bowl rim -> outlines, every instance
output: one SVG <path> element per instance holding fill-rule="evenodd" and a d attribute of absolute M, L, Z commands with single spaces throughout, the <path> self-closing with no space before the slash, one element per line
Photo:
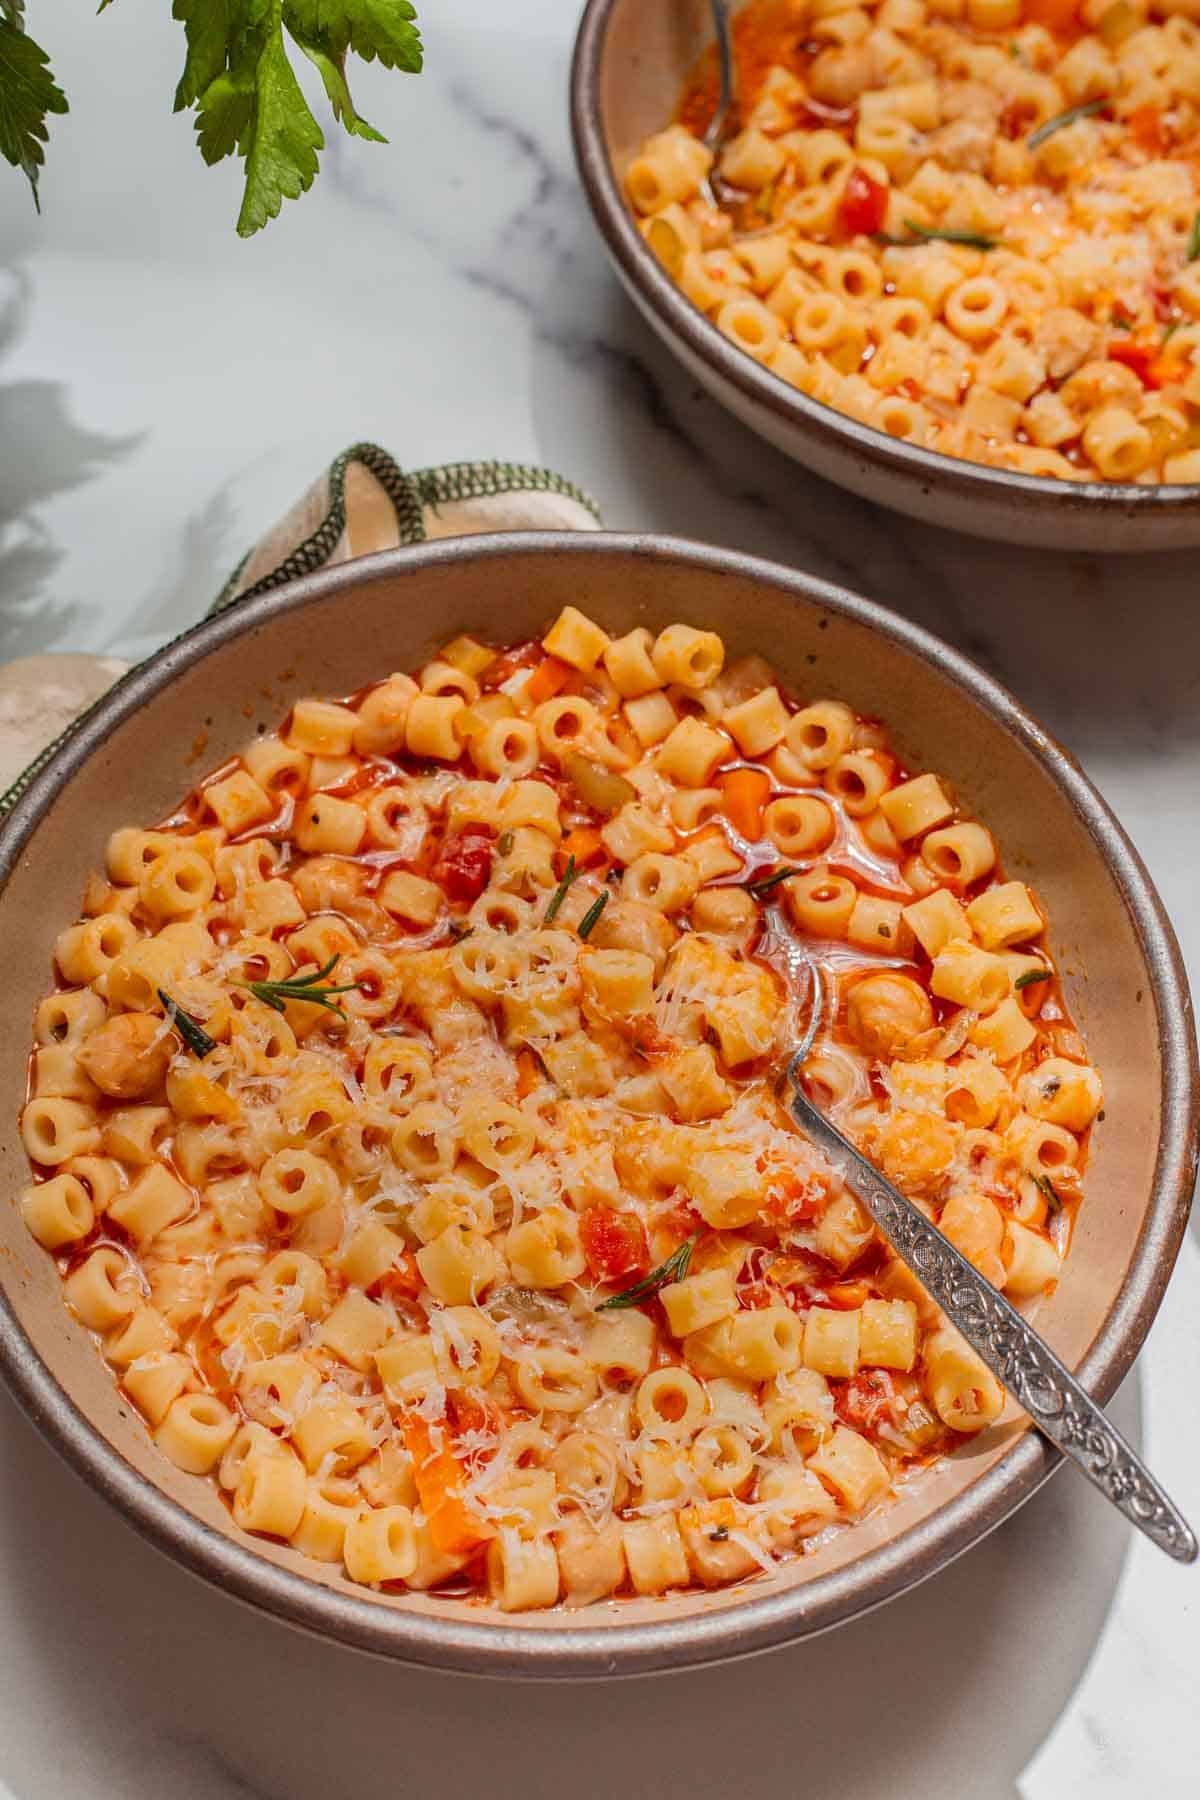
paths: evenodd
<path fill-rule="evenodd" d="M 1200 509 L 1200 483 L 1160 483 L 1149 487 L 1134 483 L 1070 482 L 1001 469 L 907 443 L 801 393 L 739 350 L 692 304 L 667 274 L 638 230 L 616 179 L 601 125 L 600 90 L 609 25 L 619 0 L 587 0 L 576 38 L 570 78 L 570 118 L 575 157 L 589 206 L 621 275 L 667 331 L 745 397 L 789 425 L 800 426 L 809 440 L 843 452 L 848 449 L 894 474 L 930 484 L 961 499 L 981 498 L 981 490 L 1014 505 L 1035 505 L 1041 513 L 1081 512 L 1186 514 Z"/>
<path fill-rule="evenodd" d="M 312 603 L 345 596 L 385 576 L 413 579 L 450 564 L 494 564 L 533 557 L 660 562 L 763 584 L 875 631 L 890 644 L 926 662 L 1041 763 L 1088 830 L 1116 883 L 1147 961 L 1163 1069 L 1162 1125 L 1150 1206 L 1124 1281 L 1076 1373 L 1102 1402 L 1108 1399 L 1132 1363 L 1157 1310 L 1183 1237 L 1196 1168 L 1200 1094 L 1191 1003 L 1180 950 L 1149 875 L 1125 833 L 1081 769 L 1000 684 L 920 626 L 823 580 L 744 554 L 664 536 L 617 533 L 514 532 L 443 540 L 371 555 L 318 572 L 234 606 L 194 627 L 121 679 L 40 771 L 0 830 L 0 896 L 26 844 L 54 801 L 116 728 L 207 654 Z M 656 1623 L 538 1627 L 421 1616 L 345 1594 L 274 1564 L 191 1514 L 124 1459 L 59 1386 L 21 1327 L 0 1284 L 0 1371 L 28 1416 L 65 1460 L 151 1543 L 200 1577 L 274 1617 L 348 1646 L 404 1662 L 473 1674 L 550 1680 L 610 1677 L 726 1660 L 825 1630 L 897 1596 L 946 1565 L 1003 1520 L 1047 1479 L 1062 1458 L 1032 1431 L 1024 1432 L 997 1463 L 953 1500 L 878 1548 L 824 1576 L 757 1599 L 752 1585 L 745 1600 L 718 1612 Z"/>

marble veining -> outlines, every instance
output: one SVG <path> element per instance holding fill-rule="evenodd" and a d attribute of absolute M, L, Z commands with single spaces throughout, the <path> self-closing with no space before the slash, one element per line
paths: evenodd
<path fill-rule="evenodd" d="M 801 565 L 900 610 L 939 633 L 1008 684 L 1087 766 L 1144 853 L 1200 980 L 1200 907 L 1195 878 L 1200 729 L 1200 617 L 1193 555 L 1126 561 L 986 545 L 886 514 L 808 475 L 732 422 L 665 353 L 619 289 L 578 194 L 566 121 L 566 81 L 578 0 L 425 0 L 428 72 L 415 82 L 361 69 L 355 97 L 392 145 L 329 140 L 315 190 L 249 245 L 235 238 L 236 175 L 201 168 L 186 123 L 167 111 L 182 42 L 166 6 L 110 8 L 101 20 L 44 5 L 36 23 L 71 94 L 72 114 L 56 123 L 37 219 L 17 176 L 0 169 L 0 658 L 68 647 L 138 657 L 201 614 L 244 549 L 346 443 L 373 437 L 413 466 L 492 455 L 553 465 L 594 493 L 612 526 L 678 532 Z M 521 1689 L 398 1670 L 317 1645 L 236 1607 L 156 1556 L 68 1474 L 0 1396 L 0 1799 L 324 1800 L 339 1794 L 560 1795 L 564 1765 L 581 1800 L 614 1791 L 709 1800 L 745 1786 L 749 1744 L 759 1794 L 963 1800 L 1121 1800 L 1141 1790 L 1172 1800 L 1197 1791 L 1187 1724 L 1195 1710 L 1198 1577 L 1134 1541 L 1081 1482 L 1062 1475 L 972 1554 L 912 1595 L 833 1636 L 737 1667 L 600 1690 Z M 1112 1411 L 1194 1522 L 1200 1513 L 1193 1374 L 1200 1363 L 1200 1231 L 1194 1227 L 1152 1338 Z"/>

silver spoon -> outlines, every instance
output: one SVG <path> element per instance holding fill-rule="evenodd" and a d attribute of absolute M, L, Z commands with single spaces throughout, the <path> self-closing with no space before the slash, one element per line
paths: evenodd
<path fill-rule="evenodd" d="M 727 5 L 727 0 L 710 0 L 718 58 L 719 80 L 717 107 L 701 141 L 713 156 L 713 164 L 702 185 L 703 196 L 709 205 L 715 207 L 735 203 L 737 194 L 718 173 L 718 162 L 735 102 L 735 67 Z"/>
<path fill-rule="evenodd" d="M 1045 1436 L 1080 1468 L 1107 1499 L 1139 1530 L 1179 1563 L 1197 1560 L 1197 1538 L 1169 1497 L 1097 1405 L 1027 1321 L 867 1158 L 826 1119 L 802 1089 L 802 1070 L 823 1016 L 823 991 L 819 969 L 809 965 L 814 992 L 812 1012 L 805 1036 L 788 1061 L 786 1073 L 792 1088 L 790 1110 L 796 1122 L 861 1201 L 891 1245 L 965 1339 L 1029 1415 Z"/>

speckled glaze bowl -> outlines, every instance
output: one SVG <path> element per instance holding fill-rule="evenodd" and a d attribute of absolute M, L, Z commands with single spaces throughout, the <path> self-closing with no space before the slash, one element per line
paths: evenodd
<path fill-rule="evenodd" d="M 25 1093 L 29 1018 L 49 979 L 52 945 L 115 826 L 164 817 L 199 774 L 193 743 L 205 731 L 204 767 L 216 766 L 301 695 L 350 693 L 387 671 L 415 666 L 461 630 L 498 642 L 534 636 L 570 601 L 616 632 L 681 619 L 721 631 L 732 655 L 764 649 L 796 692 L 839 695 L 865 714 L 885 716 L 904 760 L 943 771 L 999 836 L 1010 871 L 1034 880 L 1053 921 L 1052 945 L 1075 1013 L 1105 1080 L 1107 1117 L 1098 1129 L 1085 1204 L 1061 1285 L 1038 1319 L 1054 1347 L 1103 1400 L 1113 1392 L 1150 1327 L 1181 1240 L 1196 1165 L 1196 1048 L 1187 989 L 1172 933 L 1137 854 L 1081 771 L 1001 688 L 937 640 L 878 607 L 805 576 L 727 552 L 670 540 L 583 532 L 472 537 L 367 557 L 231 608 L 125 677 L 36 779 L 0 832 L 0 974 L 10 1026 L 0 1048 L 0 1288 L 0 1367 L 30 1416 L 78 1473 L 160 1549 L 230 1594 L 307 1630 L 384 1656 L 460 1670 L 554 1678 L 623 1674 L 714 1661 L 825 1630 L 906 1590 L 970 1546 L 1033 1493 L 1059 1459 L 1011 1415 L 907 1489 L 901 1501 L 771 1576 L 715 1592 L 506 1617 L 486 1605 L 430 1595 L 374 1596 L 280 1544 L 240 1534 L 211 1482 L 181 1473 L 158 1452 L 84 1331 L 68 1316 L 54 1264 L 26 1232 L 14 1199 L 28 1175 L 16 1118 Z"/>
<path fill-rule="evenodd" d="M 702 386 L 753 430 L 810 470 L 871 500 L 938 525 L 1006 542 L 1103 554 L 1179 549 L 1200 544 L 1200 486 L 1072 483 L 996 470 L 906 444 L 803 395 L 734 346 L 678 289 L 641 236 L 623 191 L 623 174 L 646 138 L 672 120 L 688 73 L 713 34 L 709 0 L 589 0 L 578 35 L 571 81 L 571 114 L 575 151 L 584 190 L 620 279 L 648 322 Z M 746 0 L 731 0 L 733 12 Z"/>

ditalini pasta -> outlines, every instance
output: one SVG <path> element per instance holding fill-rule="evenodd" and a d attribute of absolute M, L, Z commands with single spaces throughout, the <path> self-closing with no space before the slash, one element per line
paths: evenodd
<path fill-rule="evenodd" d="M 1102 1087 L 1065 1012 L 1035 894 L 1001 874 L 992 837 L 937 775 L 904 771 L 879 724 L 819 695 L 796 702 L 757 656 L 727 664 L 719 636 L 681 624 L 614 638 L 569 607 L 541 640 L 501 651 L 460 636 L 413 677 L 397 672 L 349 700 L 309 699 L 197 787 L 163 826 L 117 830 L 56 950 L 58 986 L 38 1005 L 23 1133 L 35 1175 L 20 1201 L 31 1233 L 59 1261 L 67 1301 L 171 1461 L 220 1485 L 238 1529 L 288 1542 L 367 1587 L 446 1587 L 516 1610 L 741 1580 L 884 1502 L 897 1481 L 998 1416 L 1003 1394 L 780 1107 L 774 1076 L 810 1005 L 806 963 L 819 965 L 829 1001 L 804 1075 L 813 1093 L 993 1282 L 1023 1301 L 1056 1282 Z"/>
<path fill-rule="evenodd" d="M 740 349 L 800 391 L 893 437 L 953 456 L 1031 475 L 1144 484 L 1200 481 L 1200 32 L 1192 0 L 755 0 L 734 19 L 741 115 L 715 166 L 700 137 L 716 102 L 712 54 L 687 91 L 678 121 L 650 139 L 626 170 L 626 188 L 648 242 L 684 293 Z"/>

